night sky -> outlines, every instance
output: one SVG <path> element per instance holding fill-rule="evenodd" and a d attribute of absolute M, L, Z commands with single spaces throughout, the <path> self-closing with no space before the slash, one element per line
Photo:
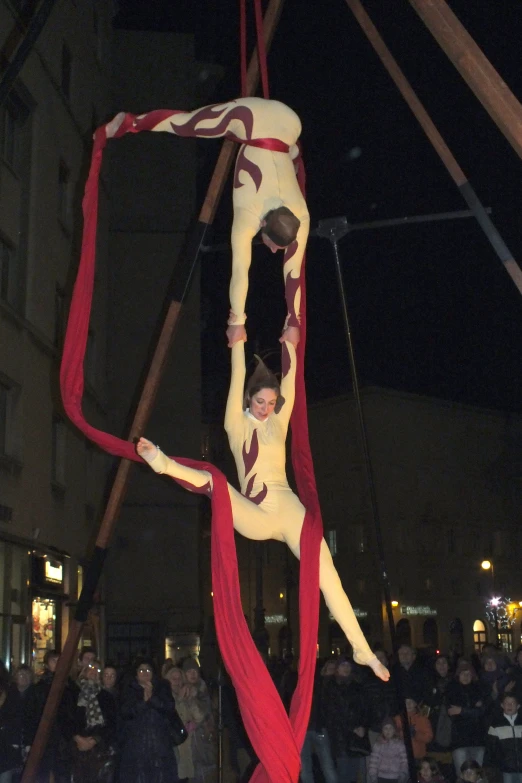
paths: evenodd
<path fill-rule="evenodd" d="M 522 299 L 474 219 L 351 233 L 339 244 L 360 382 L 512 411 L 522 411 Z M 465 209 L 465 202 L 343 0 L 286 0 L 269 59 L 270 96 L 288 104 L 300 114 L 312 228 L 320 219 L 345 215 L 350 223 Z M 515 258 L 522 262 L 520 203 L 522 163 L 406 0 L 362 0 L 365 7 L 463 169 Z M 120 0 L 116 27 L 195 33 L 197 59 L 223 64 L 226 75 L 209 101 L 219 101 L 239 95 L 238 0 L 178 0 Z M 351 384 L 332 250 L 328 241 L 311 238 L 308 247 L 308 321 L 307 386 L 310 401 L 350 392 Z M 449 4 L 520 101 L 522 97 L 521 41 L 522 21 L 518 0 L 450 0 Z M 206 416 L 221 417 L 228 373 L 228 353 L 224 339 L 230 259 L 227 253 L 207 255 L 202 259 L 203 364 L 206 381 Z M 281 259 L 261 247 L 254 252 L 248 310 L 249 351 L 275 352 L 284 314 Z M 214 226 L 215 241 L 225 240 L 231 221 L 230 198 L 225 198 Z M 201 141 L 199 148 L 209 177 L 219 145 Z"/>

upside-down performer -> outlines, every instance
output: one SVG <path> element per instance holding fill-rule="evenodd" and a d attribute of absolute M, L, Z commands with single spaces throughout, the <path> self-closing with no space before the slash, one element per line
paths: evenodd
<path fill-rule="evenodd" d="M 245 362 L 244 341 L 238 341 L 232 348 L 232 373 L 225 418 L 225 427 L 240 479 L 241 494 L 228 483 L 234 528 L 242 535 L 253 540 L 275 540 L 285 542 L 296 557 L 300 557 L 300 539 L 306 509 L 288 485 L 285 468 L 286 456 L 285 443 L 295 395 L 296 353 L 293 344 L 287 340 L 282 342 L 282 385 L 260 360 L 245 389 Z M 389 678 L 388 671 L 371 650 L 362 632 L 334 565 L 328 546 L 323 538 L 320 549 L 319 574 L 320 587 L 329 610 L 344 632 L 353 648 L 354 659 L 359 663 L 370 666 L 383 681 Z M 212 476 L 206 471 L 189 468 L 168 457 L 148 440 L 141 438 L 137 446 L 138 453 L 157 473 L 170 475 L 190 491 L 212 494 Z"/>
<path fill-rule="evenodd" d="M 245 340 L 245 305 L 247 294 L 252 240 L 259 231 L 264 244 L 273 252 L 285 248 L 283 272 L 288 313 L 284 325 L 282 338 L 296 345 L 299 339 L 300 311 L 300 271 L 309 230 L 309 213 L 296 176 L 296 161 L 299 155 L 297 141 L 301 132 L 301 121 L 294 111 L 279 101 L 250 97 L 204 107 L 191 112 L 164 110 L 153 111 L 142 115 L 120 113 L 106 126 L 107 138 L 119 137 L 127 133 L 136 133 L 143 130 L 169 132 L 178 136 L 210 138 L 227 137 L 242 144 L 236 160 L 233 190 L 234 217 L 231 234 L 232 256 L 232 273 L 230 287 L 231 309 L 227 334 L 230 346 L 240 340 Z"/>

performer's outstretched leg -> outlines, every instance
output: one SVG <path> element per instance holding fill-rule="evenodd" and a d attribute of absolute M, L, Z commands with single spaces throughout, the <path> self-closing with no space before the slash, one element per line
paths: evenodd
<path fill-rule="evenodd" d="M 319 582 L 326 604 L 334 618 L 345 634 L 353 649 L 354 660 L 358 663 L 370 666 L 376 675 L 385 681 L 389 680 L 389 672 L 371 650 L 358 622 L 350 602 L 344 590 L 325 540 L 323 538 L 320 549 L 320 565 Z M 286 524 L 284 531 L 284 539 L 294 554 L 300 559 L 299 541 L 304 519 L 304 508 L 300 503 L 302 510 L 302 518 L 299 525 L 294 518 L 288 525 L 290 514 L 285 515 Z"/>
<path fill-rule="evenodd" d="M 201 494 L 211 495 L 213 486 L 212 477 L 208 471 L 195 469 L 183 465 L 167 456 L 156 446 L 144 438 L 140 438 L 136 448 L 138 453 L 152 468 L 156 473 L 168 475 L 173 478 L 187 490 Z M 234 529 L 242 535 L 252 540 L 267 540 L 272 539 L 283 541 L 283 537 L 274 527 L 271 516 L 241 494 L 229 484 L 227 484 L 231 503 Z"/>

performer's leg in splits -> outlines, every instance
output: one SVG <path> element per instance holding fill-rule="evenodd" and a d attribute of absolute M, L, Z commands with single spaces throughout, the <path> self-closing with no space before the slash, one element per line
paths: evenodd
<path fill-rule="evenodd" d="M 285 542 L 296 556 L 300 558 L 299 541 L 305 514 L 305 510 L 296 495 L 290 491 L 270 492 L 271 503 L 266 508 L 266 500 L 259 507 L 228 484 L 234 528 L 243 536 L 252 540 L 275 540 Z M 355 659 L 358 663 L 370 666 L 376 675 L 385 680 L 389 679 L 388 671 L 371 651 L 359 625 L 342 585 L 326 543 L 323 538 L 320 550 L 320 587 L 328 607 L 352 645 Z M 166 456 L 148 440 L 141 437 L 136 447 L 138 454 L 158 473 L 170 475 L 191 491 L 210 495 L 212 491 L 212 478 L 209 472 L 186 467 Z"/>

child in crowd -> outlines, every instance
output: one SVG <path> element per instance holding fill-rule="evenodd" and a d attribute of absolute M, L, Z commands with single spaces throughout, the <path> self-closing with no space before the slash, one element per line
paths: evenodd
<path fill-rule="evenodd" d="M 501 699 L 500 709 L 492 714 L 486 742 L 485 765 L 495 767 L 503 773 L 503 783 L 522 783 L 522 715 L 520 714 L 518 698 L 515 694 L 505 693 Z"/>
<path fill-rule="evenodd" d="M 486 779 L 485 779 L 481 765 L 474 759 L 468 759 L 460 766 L 460 775 L 456 783 L 487 783 Z"/>
<path fill-rule="evenodd" d="M 444 779 L 437 763 L 433 758 L 425 757 L 418 761 L 418 783 L 445 783 Z"/>
<path fill-rule="evenodd" d="M 412 743 L 414 759 L 422 759 L 426 754 L 426 745 L 433 740 L 433 731 L 428 717 L 419 713 L 417 699 L 410 694 L 405 700 Z M 403 738 L 401 717 L 396 715 L 395 720 L 399 737 Z"/>
<path fill-rule="evenodd" d="M 404 742 L 398 737 L 394 720 L 390 718 L 383 722 L 381 734 L 375 743 L 372 751 L 368 759 L 368 783 L 401 783 L 408 779 L 408 764 Z"/>

